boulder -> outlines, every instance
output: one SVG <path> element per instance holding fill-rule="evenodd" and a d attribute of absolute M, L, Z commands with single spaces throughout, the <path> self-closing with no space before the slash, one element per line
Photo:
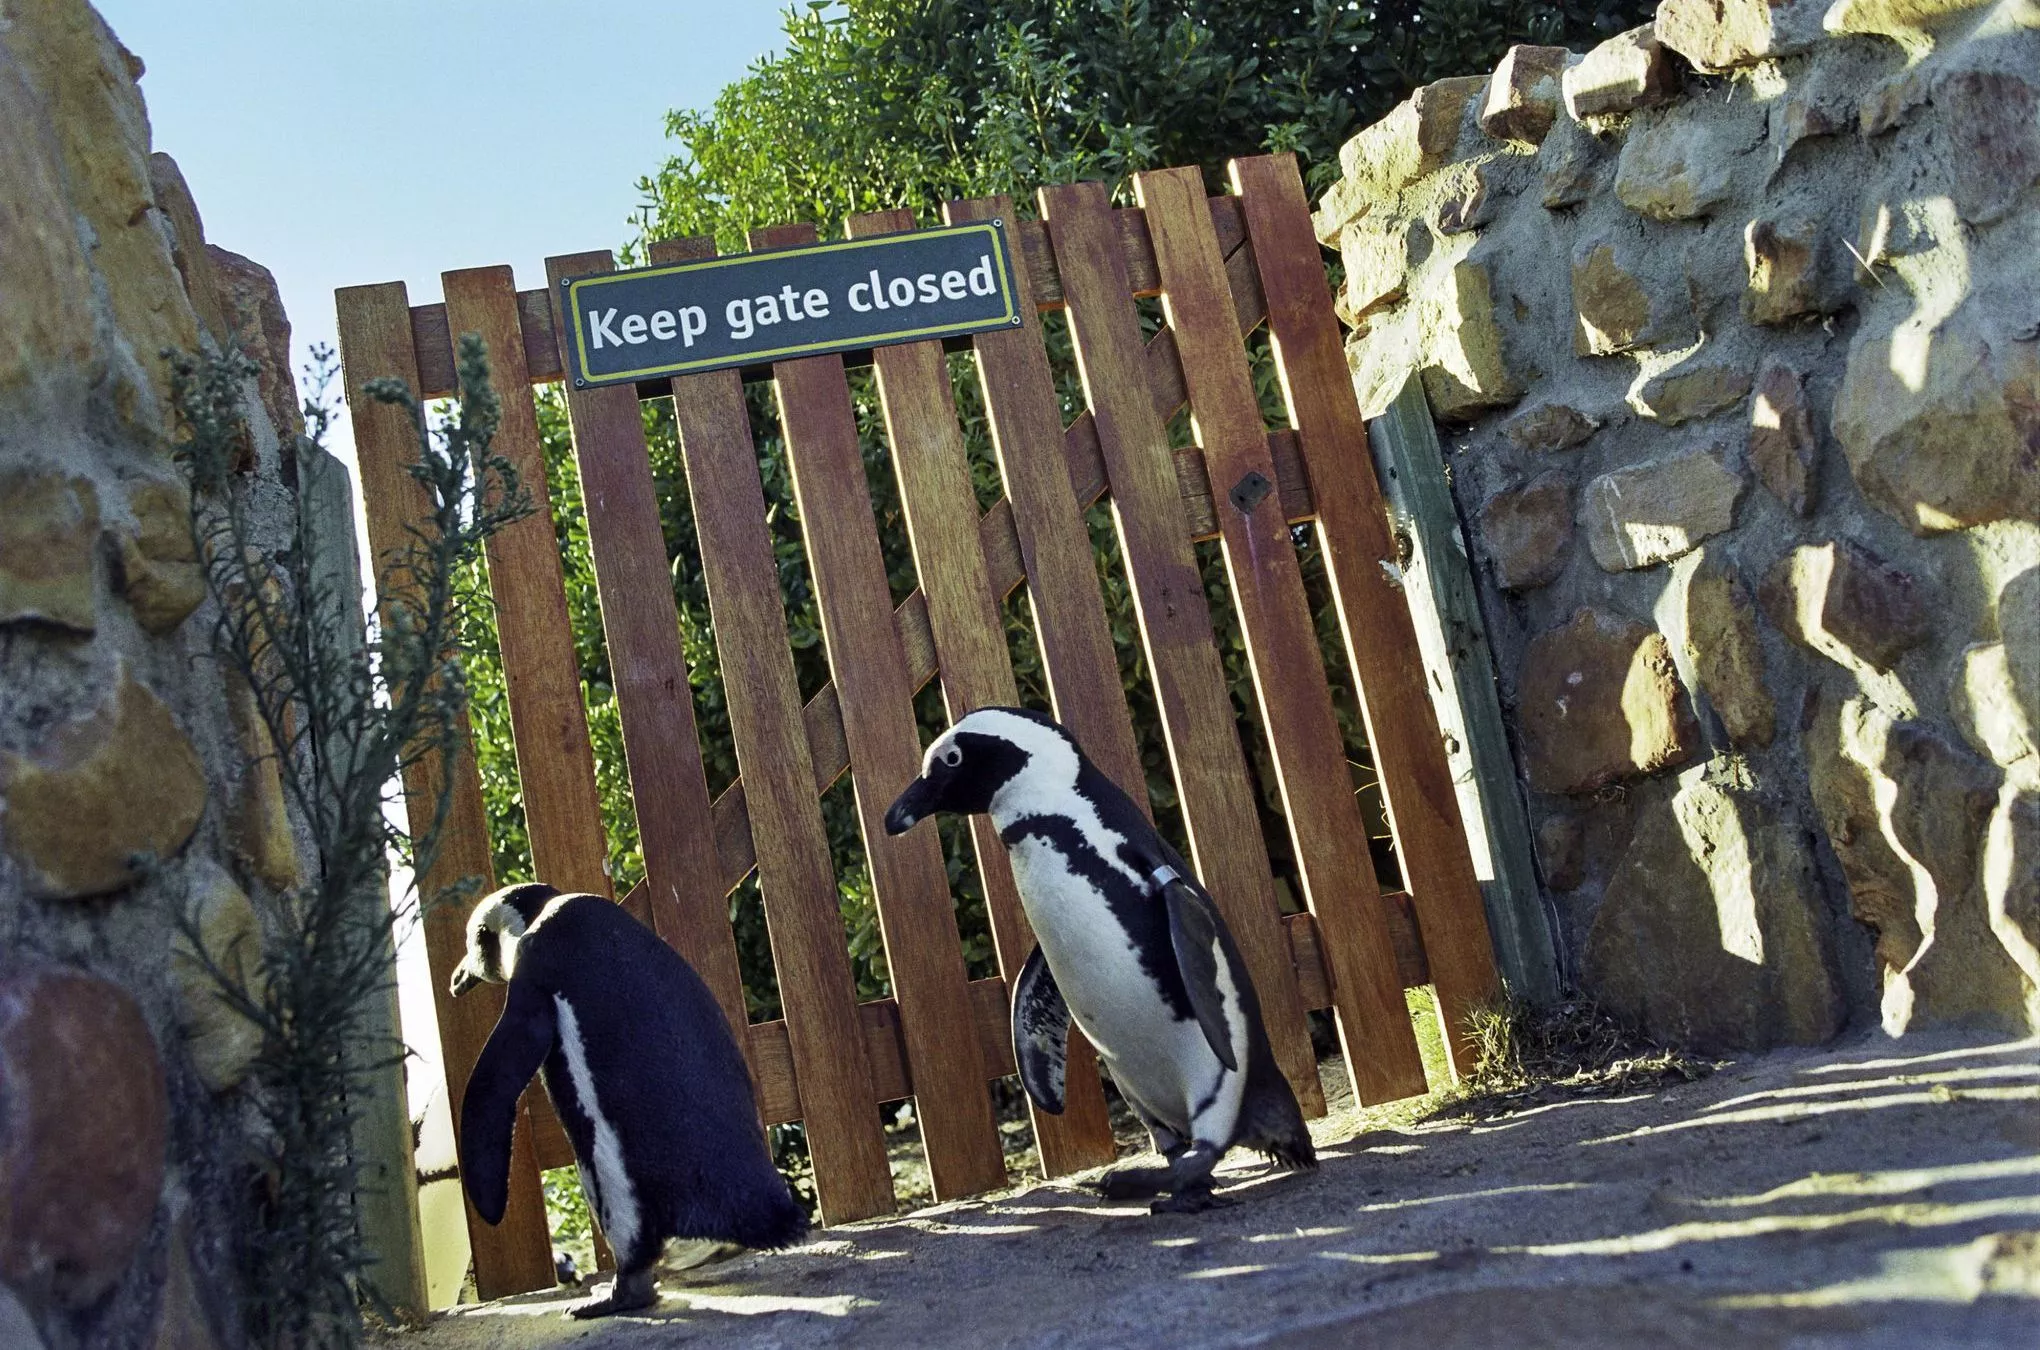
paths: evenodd
<path fill-rule="evenodd" d="M 1621 150 L 1615 181 L 1616 197 L 1629 209 L 1650 218 L 1663 221 L 1691 219 L 1709 215 L 1732 191 L 1732 169 L 1737 152 L 1720 132 L 1709 123 L 1674 112 L 1630 134 Z"/>
<path fill-rule="evenodd" d="M 1491 222 L 1503 204 L 1514 195 L 1513 171 L 1516 160 L 1489 158 L 1452 166 L 1435 211 L 1436 227 L 1440 235 L 1449 236 L 1470 232 Z"/>
<path fill-rule="evenodd" d="M 1602 42 L 1564 72 L 1561 82 L 1562 95 L 1568 112 L 1574 120 L 1622 115 L 1669 101 L 1678 92 L 1679 76 L 1670 56 L 1656 36 L 1648 24 Z"/>
<path fill-rule="evenodd" d="M 1559 576 L 1569 555 L 1573 529 L 1573 515 L 1566 475 L 1549 469 L 1521 487 L 1497 493 L 1481 508 L 1480 534 L 1493 561 L 1497 583 L 1508 591 L 1528 589 L 1548 584 Z"/>
<path fill-rule="evenodd" d="M 1416 314 L 1408 308 L 1379 316 L 1346 345 L 1346 356 L 1363 416 L 1370 419 L 1379 416 L 1391 405 L 1417 370 L 1421 359 L 1420 328 Z"/>
<path fill-rule="evenodd" d="M 1598 138 L 1569 117 L 1556 122 L 1542 144 L 1538 158 L 1541 181 L 1541 201 L 1546 208 L 1555 210 L 1577 205 L 1587 200 L 1596 189 L 1609 156 L 1606 148 Z"/>
<path fill-rule="evenodd" d="M 0 980 L 0 1210 L 0 1278 L 31 1299 L 76 1309 L 93 1304 L 113 1288 L 133 1259 L 153 1220 L 164 1177 L 168 1106 L 163 1071 L 147 1025 L 134 1000 L 115 984 L 79 971 L 43 967 Z"/>
<path fill-rule="evenodd" d="M 1582 511 L 1590 548 L 1599 566 L 1610 572 L 1653 566 L 1684 554 L 1706 539 L 1733 528 L 1736 507 L 1744 487 L 1744 478 L 1726 465 L 1718 448 L 1689 451 L 1607 473 L 1590 482 L 1583 496 Z"/>
<path fill-rule="evenodd" d="M 1749 393 L 1752 377 L 1748 366 L 1732 360 L 1689 359 L 1654 373 L 1635 385 L 1628 396 L 1629 405 L 1643 416 L 1668 427 L 1712 416 L 1735 407 Z"/>
<path fill-rule="evenodd" d="M 1823 38 L 1821 20 L 1829 0 L 1663 0 L 1657 9 L 1653 32 L 1664 46 L 1686 58 L 1696 69 L 1709 73 L 1720 73 L 1756 62 L 1804 52 Z"/>
<path fill-rule="evenodd" d="M 1818 443 L 1801 373 L 1777 356 L 1767 356 L 1758 369 L 1751 404 L 1747 459 L 1758 480 L 1789 510 L 1802 518 L 1811 512 L 1815 499 Z"/>
<path fill-rule="evenodd" d="M 1561 79 L 1573 55 L 1564 47 L 1520 45 L 1510 47 L 1490 79 L 1479 120 L 1482 131 L 1496 139 L 1541 145 L 1562 107 Z"/>
<path fill-rule="evenodd" d="M 196 750 L 162 701 L 123 671 L 113 697 L 84 717 L 52 729 L 30 755 L 0 752 L 0 784 L 8 806 L 0 821 L 0 844 L 20 869 L 28 893 L 43 899 L 75 899 L 121 890 L 138 880 L 141 857 L 167 858 L 179 852 L 195 830 L 206 802 L 206 778 Z"/>
<path fill-rule="evenodd" d="M 1607 1009 L 1657 1038 L 1712 1053 L 1824 1042 L 1840 1032 L 1847 1015 L 1834 970 L 1827 918 L 1806 833 L 1769 804 L 1704 780 L 1687 782 L 1671 799 L 1642 808 L 1629 847 L 1608 883 L 1584 947 L 1583 986 Z"/>
<path fill-rule="evenodd" d="M 1488 409 L 1507 405 L 1521 397 L 1523 386 L 1508 363 L 1496 314 L 1488 267 L 1468 258 L 1429 275 L 1420 298 L 1424 360 L 1420 372 L 1434 416 L 1448 422 L 1469 420 Z"/>
<path fill-rule="evenodd" d="M 1601 426 L 1600 422 L 1569 405 L 1561 403 L 1543 403 L 1516 415 L 1503 425 L 1502 432 L 1519 449 L 1548 453 L 1572 448 L 1582 444 Z"/>
<path fill-rule="evenodd" d="M 191 535 L 189 490 L 179 481 L 147 477 L 128 484 L 128 504 L 135 521 L 134 531 L 120 534 L 120 587 L 144 629 L 160 636 L 175 631 L 206 597 L 205 579 Z"/>
<path fill-rule="evenodd" d="M 1373 202 L 1391 199 L 1407 186 L 1447 163 L 1457 144 L 1468 103 L 1484 95 L 1488 81 L 1486 75 L 1449 78 L 1422 87 L 1381 120 L 1360 131 L 1340 149 L 1342 176 L 1354 184 L 1357 192 Z"/>
<path fill-rule="evenodd" d="M 2022 72 L 1957 68 L 1943 73 L 1933 81 L 1931 98 L 1942 133 L 1949 138 L 1950 194 L 1963 221 L 1979 225 L 1995 222 L 2008 214 L 2024 192 L 2040 179 L 2040 86 Z"/>
<path fill-rule="evenodd" d="M 45 111 L 11 52 L 0 42 L 0 122 L 8 131 L 0 140 L 0 258 L 6 259 L 6 284 L 0 287 L 0 401 L 13 404 L 53 375 L 78 399 L 95 376 L 94 307 L 92 280 L 66 191 L 61 155 Z"/>
<path fill-rule="evenodd" d="M 220 346 L 233 336 L 222 304 L 221 289 L 205 239 L 200 213 L 179 167 L 171 156 L 160 151 L 150 154 L 148 163 L 152 193 L 158 209 L 169 224 L 173 264 L 181 277 L 187 297 L 204 331 Z"/>
<path fill-rule="evenodd" d="M 98 494 L 90 479 L 55 468 L 18 465 L 0 470 L 0 580 L 0 625 L 32 621 L 88 636 L 96 628 L 95 560 L 100 521 Z"/>
<path fill-rule="evenodd" d="M 1536 636 L 1526 647 L 1516 683 L 1518 724 L 1523 743 L 1526 775 L 1537 792 L 1586 793 L 1615 782 L 1641 777 L 1688 761 L 1698 748 L 1697 727 L 1663 635 L 1642 624 L 1583 607 L 1564 625 Z"/>
<path fill-rule="evenodd" d="M 1708 551 L 1698 557 L 1694 566 L 1685 569 L 1680 629 L 1696 691 L 1716 713 L 1731 744 L 1741 749 L 1769 746 L 1775 734 L 1775 703 L 1767 680 L 1756 612 L 1751 596 L 1733 567 Z"/>
<path fill-rule="evenodd" d="M 263 1043 L 263 1032 L 233 1006 L 222 990 L 221 977 L 260 1005 L 267 989 L 258 921 L 248 895 L 223 871 L 209 865 L 194 869 L 187 913 L 190 931 L 181 922 L 172 943 L 171 969 L 178 993 L 178 1024 L 199 1079 L 217 1094 L 240 1084 Z"/>
<path fill-rule="evenodd" d="M 1385 214 L 1366 216 L 1342 229 L 1337 243 L 1346 272 L 1344 298 L 1348 314 L 1354 321 L 1401 302 L 1406 297 L 1409 274 L 1422 255 L 1416 251 L 1419 243 L 1428 243 L 1428 233 L 1420 221 L 1397 220 Z"/>
<path fill-rule="evenodd" d="M 1745 263 L 1749 282 L 1741 300 L 1744 316 L 1759 325 L 1781 325 L 1827 313 L 1838 307 L 1825 295 L 1826 237 L 1819 222 L 1805 219 L 1781 223 L 1761 219 L 1751 221 L 1745 231 Z"/>
<path fill-rule="evenodd" d="M 1899 656 L 1932 635 L 1932 614 L 1928 600 L 1911 574 L 1889 564 L 1855 542 L 1844 539 L 1823 544 L 1799 546 L 1780 560 L 1766 576 L 1759 591 L 1762 605 L 1771 622 L 1795 642 L 1839 662 L 1845 656 L 1884 672 L 1892 668 Z"/>
<path fill-rule="evenodd" d="M 260 398 L 276 430 L 280 445 L 290 447 L 304 430 L 303 415 L 291 365 L 291 329 L 274 276 L 266 267 L 245 257 L 210 244 L 206 248 L 219 284 L 225 313 L 243 352 L 256 364 Z"/>
<path fill-rule="evenodd" d="M 1681 272 L 1666 283 L 1660 260 L 1646 255 L 1631 238 L 1602 236 L 1588 240 L 1572 255 L 1571 290 L 1575 314 L 1574 347 L 1575 355 L 1608 355 L 1650 347 L 1686 345 L 1694 335 L 1691 301 Z"/>
<path fill-rule="evenodd" d="M 2040 519 L 2040 343 L 1997 331 L 1972 300 L 1935 326 L 1924 310 L 1889 332 L 1860 331 L 1851 343 L 1845 373 L 1834 403 L 1832 428 L 1864 497 L 1921 536 L 2008 518 Z"/>

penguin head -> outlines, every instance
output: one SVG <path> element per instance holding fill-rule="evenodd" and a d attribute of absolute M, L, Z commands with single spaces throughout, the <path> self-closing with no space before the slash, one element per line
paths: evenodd
<path fill-rule="evenodd" d="M 925 753 L 921 774 L 906 787 L 886 813 L 886 832 L 898 836 L 925 818 L 939 813 L 976 814 L 990 811 L 1000 791 L 1048 758 L 1067 763 L 1071 780 L 1081 756 L 1071 735 L 1047 715 L 1025 709 L 989 707 L 970 712 L 929 745 Z"/>
<path fill-rule="evenodd" d="M 522 883 L 502 888 L 480 900 L 472 912 L 467 925 L 467 954 L 452 976 L 451 993 L 455 998 L 481 983 L 506 983 L 514 972 L 519 944 L 549 901 L 561 893 L 555 888 L 542 883 Z"/>

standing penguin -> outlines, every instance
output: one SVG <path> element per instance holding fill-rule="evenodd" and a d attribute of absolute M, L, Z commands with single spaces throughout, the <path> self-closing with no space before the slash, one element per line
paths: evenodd
<path fill-rule="evenodd" d="M 509 984 L 505 1007 L 467 1083 L 460 1121 L 461 1176 L 477 1212 L 492 1225 L 504 1216 L 517 1099 L 538 1070 L 573 1147 L 585 1194 L 617 1261 L 617 1279 L 602 1295 L 570 1307 L 573 1316 L 587 1318 L 648 1306 L 657 1301 L 653 1265 L 669 1237 L 716 1239 L 759 1248 L 783 1248 L 806 1233 L 808 1218 L 773 1165 L 758 1122 L 748 1072 L 717 1002 L 690 965 L 618 906 L 599 897 L 531 883 L 506 887 L 483 899 L 469 917 L 467 955 L 452 977 L 453 996 L 484 982 Z"/>
<path fill-rule="evenodd" d="M 1012 1014 L 1016 1057 L 1024 1086 L 1038 1107 L 1055 1115 L 1063 1110 L 1068 1029 L 1072 1018 L 1091 1042 L 1168 1165 L 1117 1168 L 1100 1179 L 1101 1192 L 1112 1199 L 1167 1194 L 1154 1211 L 1196 1212 L 1214 1204 L 1209 1174 L 1231 1146 L 1245 1144 L 1286 1168 L 1315 1168 L 1314 1149 L 1292 1090 L 1274 1061 L 1249 973 L 1212 899 L 1128 796 L 1087 759 L 1069 733 L 1045 715 L 1021 709 L 985 708 L 968 713 L 927 748 L 922 773 L 889 808 L 885 828 L 896 835 L 936 812 L 989 813 L 1009 852 L 1017 890 L 1039 942 L 1015 981 Z"/>

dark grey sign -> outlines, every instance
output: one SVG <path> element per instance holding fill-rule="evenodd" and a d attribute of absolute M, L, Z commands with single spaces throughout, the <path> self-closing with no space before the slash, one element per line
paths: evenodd
<path fill-rule="evenodd" d="M 569 375 L 576 388 L 626 382 L 1019 326 L 1023 312 L 1003 221 L 991 221 L 565 279 L 563 296 L 569 331 Z"/>

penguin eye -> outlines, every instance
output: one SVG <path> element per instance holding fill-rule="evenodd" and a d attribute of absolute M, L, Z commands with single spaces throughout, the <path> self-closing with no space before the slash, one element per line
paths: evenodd
<path fill-rule="evenodd" d="M 953 744 L 944 749 L 938 757 L 945 766 L 953 769 L 961 764 L 963 757 L 961 748 Z"/>

